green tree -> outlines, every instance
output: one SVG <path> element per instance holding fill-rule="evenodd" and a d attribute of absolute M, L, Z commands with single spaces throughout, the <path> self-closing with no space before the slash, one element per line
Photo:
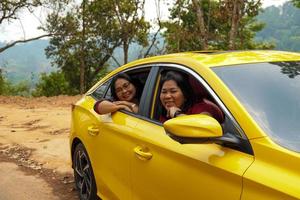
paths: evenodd
<path fill-rule="evenodd" d="M 55 34 L 50 40 L 50 44 L 46 49 L 46 54 L 48 58 L 52 58 L 54 64 L 58 66 L 65 74 L 65 77 L 70 86 L 82 94 L 103 66 L 110 58 L 114 49 L 120 45 L 120 41 L 115 38 L 117 33 L 108 26 L 115 24 L 114 22 L 110 17 L 110 15 L 106 15 L 106 6 L 101 7 L 94 6 L 95 3 L 84 0 L 80 5 L 75 5 L 68 10 L 65 15 L 58 15 L 55 13 L 48 16 L 46 30 Z M 93 16 L 103 14 L 101 18 Z"/>
<path fill-rule="evenodd" d="M 269 43 L 257 43 L 254 39 L 256 32 L 262 29 L 264 25 L 258 22 L 255 17 L 259 12 L 261 5 L 260 0 L 249 0 L 245 1 L 239 0 L 232 1 L 226 0 L 217 1 L 203 0 L 177 0 L 174 6 L 171 10 L 171 14 L 170 21 L 163 23 L 167 29 L 164 35 L 167 42 L 167 50 L 171 52 L 212 49 L 244 49 L 267 48 L 273 48 Z"/>
<path fill-rule="evenodd" d="M 136 42 L 144 47 L 148 45 L 148 32 L 150 27 L 149 23 L 145 21 L 144 14 L 144 8 L 145 0 L 114 0 L 110 2 L 112 2 L 113 6 L 113 14 L 117 20 L 117 28 L 119 31 L 123 49 L 124 57 L 124 64 L 128 63 L 128 54 L 129 46 L 132 42 Z M 102 1 L 97 1 L 100 2 Z"/>
<path fill-rule="evenodd" d="M 100 71 L 106 64 L 113 57 L 113 53 L 116 48 L 122 45 L 124 50 L 124 62 L 128 62 L 128 50 L 129 44 L 135 41 L 146 46 L 148 26 L 144 19 L 143 10 L 144 2 L 136 0 L 108 0 L 94 1 L 82 0 L 79 5 L 68 6 L 69 10 L 61 12 L 58 16 L 57 12 L 48 16 L 46 31 L 54 34 L 50 40 L 50 44 L 45 51 L 48 58 L 52 58 L 54 64 L 58 66 L 64 73 L 66 79 L 69 83 L 70 87 L 76 89 L 82 94 L 85 90 L 91 86 Z"/>
<path fill-rule="evenodd" d="M 292 0 L 292 2 L 294 5 L 295 6 L 299 8 L 300 8 L 300 0 Z"/>

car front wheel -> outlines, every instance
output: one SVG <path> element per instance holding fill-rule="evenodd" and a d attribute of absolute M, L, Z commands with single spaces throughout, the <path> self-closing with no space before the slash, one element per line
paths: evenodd
<path fill-rule="evenodd" d="M 73 160 L 74 176 L 76 188 L 79 193 L 80 200 L 94 200 L 99 199 L 97 196 L 97 192 L 95 180 L 91 164 L 86 150 L 84 146 L 81 143 L 76 146 L 73 156 Z"/>

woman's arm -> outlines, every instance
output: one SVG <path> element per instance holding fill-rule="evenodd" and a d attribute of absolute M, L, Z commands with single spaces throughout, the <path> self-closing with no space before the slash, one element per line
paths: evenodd
<path fill-rule="evenodd" d="M 117 110 L 124 109 L 130 111 L 132 110 L 127 106 L 122 104 L 116 104 L 113 102 L 106 100 L 102 100 L 102 101 L 98 103 L 98 101 L 96 104 L 94 108 L 95 111 L 99 114 L 104 114 L 116 112 Z"/>

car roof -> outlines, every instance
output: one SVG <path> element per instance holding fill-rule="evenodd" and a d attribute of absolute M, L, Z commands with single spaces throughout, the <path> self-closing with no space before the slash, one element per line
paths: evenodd
<path fill-rule="evenodd" d="M 102 82 L 103 82 L 113 75 L 121 71 L 129 69 L 136 66 L 145 65 L 149 65 L 159 63 L 165 63 L 180 64 L 196 68 L 201 67 L 199 68 L 205 67 L 209 68 L 211 67 L 228 66 L 232 66 L 242 64 L 254 63 L 269 62 L 292 61 L 300 61 L 300 53 L 290 52 L 285 51 L 267 50 L 247 50 L 243 51 L 197 51 L 177 53 L 169 54 L 141 59 L 133 61 L 114 70 L 108 74 L 89 90 L 87 93 L 89 93 L 95 89 Z"/>
<path fill-rule="evenodd" d="M 196 62 L 202 66 L 210 67 L 225 66 L 230 66 L 240 64 L 254 63 L 265 62 L 272 62 L 287 61 L 300 60 L 300 53 L 290 52 L 285 51 L 267 50 L 248 50 L 246 51 L 198 51 L 178 53 L 164 55 L 147 58 L 142 59 L 134 61 L 124 66 L 125 68 L 138 65 L 149 63 L 174 63 L 183 64 L 189 61 Z"/>

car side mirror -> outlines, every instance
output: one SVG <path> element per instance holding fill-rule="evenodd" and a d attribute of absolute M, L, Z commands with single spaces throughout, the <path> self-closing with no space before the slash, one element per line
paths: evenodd
<path fill-rule="evenodd" d="M 177 117 L 166 121 L 163 125 L 164 129 L 169 133 L 176 137 L 185 138 L 191 138 L 189 139 L 196 138 L 200 139 L 203 138 L 215 138 L 220 137 L 223 135 L 221 126 L 217 120 L 210 116 L 202 114 L 195 114 L 193 115 L 186 115 Z"/>

